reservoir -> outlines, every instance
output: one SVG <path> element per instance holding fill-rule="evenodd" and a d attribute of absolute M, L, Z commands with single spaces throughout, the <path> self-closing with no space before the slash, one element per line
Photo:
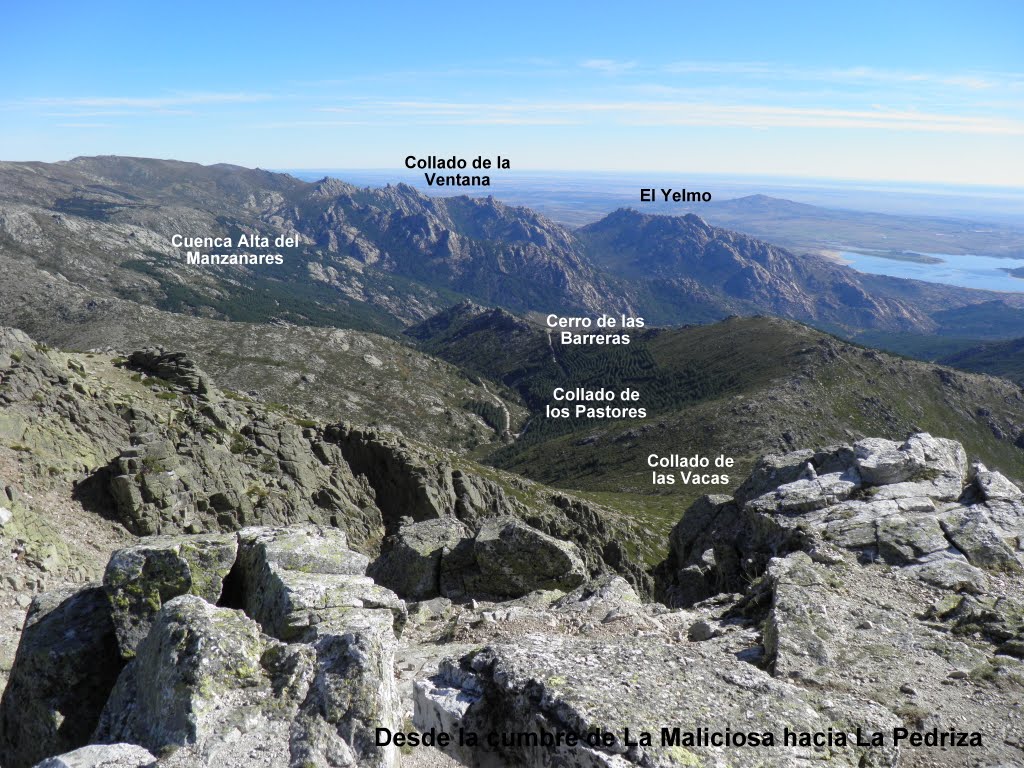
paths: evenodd
<path fill-rule="evenodd" d="M 892 276 L 980 289 L 1015 292 L 1024 292 L 1024 279 L 1014 277 L 1002 270 L 1024 267 L 1024 259 L 995 257 L 963 254 L 923 253 L 921 255 L 942 259 L 941 263 L 931 264 L 900 260 L 848 251 L 840 251 L 839 256 L 848 266 L 865 273 Z"/>

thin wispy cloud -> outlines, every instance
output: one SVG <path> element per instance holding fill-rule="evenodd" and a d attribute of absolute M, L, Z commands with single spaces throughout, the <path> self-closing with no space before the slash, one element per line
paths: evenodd
<path fill-rule="evenodd" d="M 91 109 L 118 108 L 163 110 L 187 106 L 238 104 L 264 102 L 273 99 L 271 95 L 263 93 L 247 93 L 243 92 L 229 93 L 199 92 L 197 93 L 179 93 L 156 96 L 89 96 L 67 97 L 39 97 L 26 100 L 28 104 L 38 106 Z"/>
<path fill-rule="evenodd" d="M 681 61 L 668 64 L 661 69 L 664 73 L 672 75 L 696 74 L 737 76 L 764 79 L 828 82 L 840 84 L 864 84 L 917 85 L 928 84 L 972 90 L 984 90 L 1001 87 L 1018 88 L 1024 86 L 1024 73 L 986 72 L 915 72 L 883 69 L 865 66 L 841 68 L 806 68 L 768 62 L 736 62 Z"/>
<path fill-rule="evenodd" d="M 381 120 L 289 120 L 263 123 L 263 127 L 276 129 L 287 128 L 285 129 L 295 128 L 318 127 L 377 127 L 387 124 Z"/>
<path fill-rule="evenodd" d="M 637 63 L 633 61 L 622 61 L 611 59 L 598 58 L 596 59 L 588 59 L 580 63 L 583 68 L 599 71 L 604 74 L 615 75 L 624 73 L 637 68 Z"/>
<path fill-rule="evenodd" d="M 78 118 L 101 117 L 105 118 L 149 116 L 186 116 L 198 114 L 195 109 L 89 109 L 85 110 L 78 110 L 55 112 L 43 112 L 39 113 L 42 117 L 65 118 Z"/>
<path fill-rule="evenodd" d="M 682 103 L 665 101 L 549 102 L 508 104 L 480 102 L 438 102 L 418 100 L 414 101 L 382 102 L 368 107 L 393 117 L 431 122 L 442 120 L 447 124 L 479 125 L 485 122 L 530 125 L 615 121 L 622 125 L 656 127 L 661 126 L 690 126 L 768 128 L 833 128 L 1004 135 L 1024 135 L 1024 121 L 1006 118 L 879 108 L 869 109 L 806 108 L 781 105 L 746 105 L 703 103 Z"/>
<path fill-rule="evenodd" d="M 663 71 L 672 74 L 712 74 L 753 75 L 766 76 L 780 73 L 784 71 L 792 71 L 767 62 L 680 61 L 668 64 L 663 67 Z"/>

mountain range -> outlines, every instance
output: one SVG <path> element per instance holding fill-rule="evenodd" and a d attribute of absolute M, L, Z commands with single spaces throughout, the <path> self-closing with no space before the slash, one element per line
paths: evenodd
<path fill-rule="evenodd" d="M 12 321 L 14 292 L 20 305 L 54 308 L 78 321 L 94 319 L 106 302 L 122 299 L 175 312 L 228 320 L 347 327 L 392 334 L 465 298 L 519 312 L 570 313 L 631 312 L 663 325 L 705 322 L 736 314 L 771 314 L 850 334 L 871 330 L 898 333 L 952 334 L 958 327 L 941 313 L 981 305 L 993 308 L 990 324 L 1024 304 L 1024 297 L 864 274 L 817 256 L 797 254 L 754 238 L 709 225 L 697 216 L 654 216 L 623 209 L 579 230 L 569 230 L 526 208 L 507 206 L 492 198 L 430 198 L 405 185 L 361 189 L 329 177 L 313 183 L 261 170 L 124 157 L 92 157 L 60 163 L 0 163 L 0 245 L 13 279 L 4 283 L 6 319 Z M 292 235 L 298 245 L 282 249 L 283 265 L 213 268 L 185 264 L 182 249 L 171 246 L 171 237 L 237 236 L 241 234 Z M 49 297 L 38 297 L 35 286 L 54 281 Z"/>

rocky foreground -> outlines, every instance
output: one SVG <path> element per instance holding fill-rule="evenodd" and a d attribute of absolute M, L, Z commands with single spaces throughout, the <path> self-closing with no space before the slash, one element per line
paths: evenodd
<path fill-rule="evenodd" d="M 189 766 L 424 766 L 455 760 L 470 766 L 1009 766 L 1024 763 L 1021 711 L 1024 682 L 1024 495 L 1006 477 L 970 460 L 959 443 L 919 433 L 900 443 L 867 437 L 850 445 L 765 457 L 733 497 L 707 496 L 681 515 L 662 563 L 650 574 L 628 556 L 630 530 L 607 511 L 529 484 L 518 486 L 389 437 L 342 425 L 320 426 L 294 414 L 221 392 L 185 357 L 154 349 L 117 359 L 63 355 L 9 330 L 0 334 L 0 534 L 13 556 L 5 568 L 4 611 L 19 618 L 13 654 L 0 707 L 0 764 L 6 768 Z"/>

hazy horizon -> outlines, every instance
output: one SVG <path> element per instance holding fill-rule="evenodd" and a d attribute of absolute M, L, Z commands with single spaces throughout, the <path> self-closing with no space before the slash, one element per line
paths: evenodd
<path fill-rule="evenodd" d="M 545 193 L 552 203 L 568 208 L 581 201 L 592 205 L 601 200 L 640 206 L 637 196 L 640 185 L 666 181 L 676 187 L 695 184 L 712 192 L 715 200 L 719 201 L 760 194 L 823 207 L 906 215 L 948 217 L 1007 223 L 1024 228 L 1024 187 L 936 184 L 913 182 L 832 179 L 775 175 L 710 174 L 663 171 L 591 171 L 539 170 L 491 173 L 491 187 L 431 187 L 426 184 L 422 171 L 363 168 L 321 168 L 265 169 L 289 174 L 306 181 L 314 181 L 327 175 L 361 186 L 382 186 L 388 183 L 406 183 L 425 193 L 436 196 L 462 195 L 495 197 L 537 208 L 551 216 L 538 193 Z M 591 186 L 590 181 L 602 181 L 599 186 Z M 657 212 L 664 212 L 659 203 Z"/>

